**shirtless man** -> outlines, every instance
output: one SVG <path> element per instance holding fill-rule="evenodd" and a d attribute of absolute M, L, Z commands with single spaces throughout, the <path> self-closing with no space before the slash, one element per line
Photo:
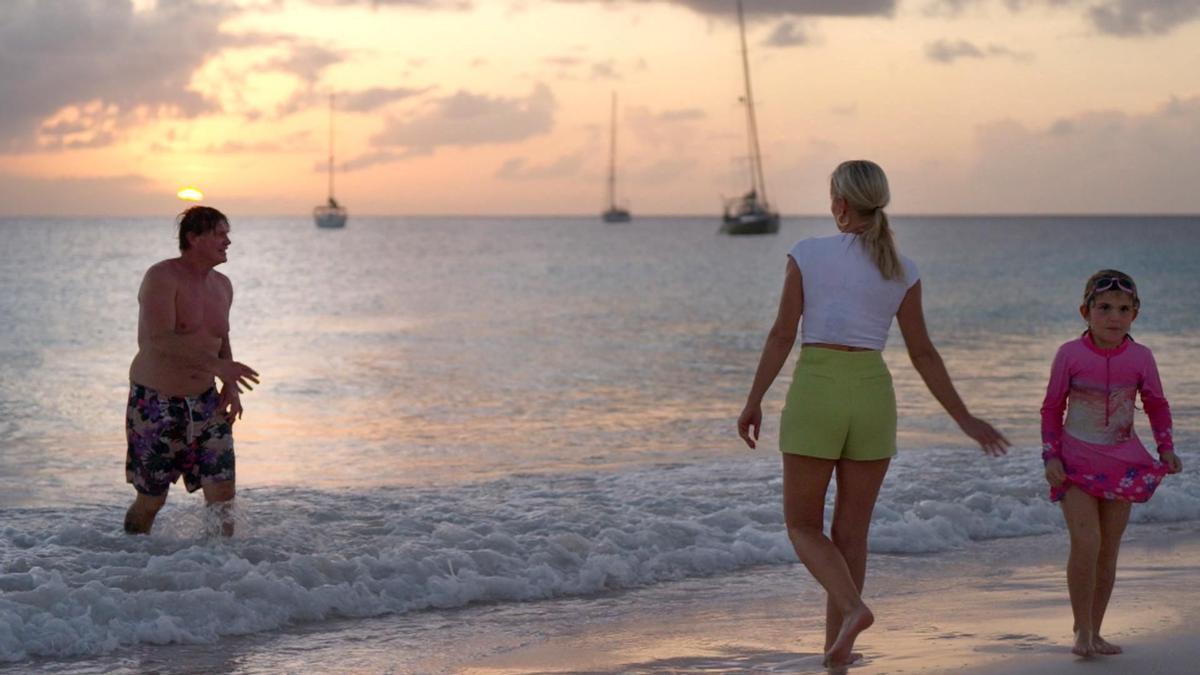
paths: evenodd
<path fill-rule="evenodd" d="M 233 295 L 231 280 L 213 268 L 226 261 L 230 227 L 224 214 L 210 207 L 194 205 L 179 216 L 179 257 L 158 262 L 146 271 L 139 293 L 138 351 L 130 367 L 131 386 L 126 416 L 127 443 L 126 476 L 138 494 L 125 515 L 124 530 L 131 534 L 148 533 L 167 496 L 168 487 L 181 476 L 189 493 L 202 488 L 206 503 L 218 512 L 225 536 L 233 535 L 231 501 L 235 495 L 232 425 L 243 414 L 239 393 L 258 381 L 255 370 L 233 360 L 229 337 L 229 313 Z M 219 395 L 214 385 L 214 377 L 223 383 Z"/>

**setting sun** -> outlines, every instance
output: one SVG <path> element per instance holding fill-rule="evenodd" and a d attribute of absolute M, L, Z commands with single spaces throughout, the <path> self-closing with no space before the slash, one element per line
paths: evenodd
<path fill-rule="evenodd" d="M 194 187 L 185 187 L 178 191 L 177 196 L 179 199 L 187 201 L 198 202 L 203 199 L 203 193 Z"/>

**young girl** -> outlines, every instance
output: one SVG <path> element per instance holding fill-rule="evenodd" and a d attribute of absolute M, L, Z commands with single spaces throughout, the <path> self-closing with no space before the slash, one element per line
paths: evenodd
<path fill-rule="evenodd" d="M 1041 413 L 1045 476 L 1051 487 L 1050 499 L 1061 503 L 1071 540 L 1067 572 L 1069 594 L 1073 611 L 1075 643 L 1072 652 L 1080 656 L 1121 653 L 1121 648 L 1100 637 L 1100 628 L 1113 587 L 1120 541 L 1128 519 L 1132 502 L 1147 502 L 1166 473 L 1178 473 L 1183 467 L 1173 448 L 1170 413 L 1152 353 L 1127 334 L 1141 306 L 1135 283 L 1126 273 L 1108 269 L 1095 273 L 1087 282 L 1080 313 L 1089 326 L 1081 337 L 1061 346 L 1056 355 Z M 1159 460 L 1153 460 L 1133 430 L 1133 414 L 1139 393 L 1157 445 Z"/>

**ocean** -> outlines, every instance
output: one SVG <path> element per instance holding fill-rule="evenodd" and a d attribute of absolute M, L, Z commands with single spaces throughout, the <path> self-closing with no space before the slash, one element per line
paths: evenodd
<path fill-rule="evenodd" d="M 324 665 L 330 670 L 450 672 L 463 663 L 620 611 L 649 615 L 767 578 L 787 578 L 798 597 L 819 598 L 783 533 L 775 430 L 793 364 L 786 366 L 765 401 L 765 435 L 758 451 L 744 448 L 734 428 L 778 301 L 788 249 L 799 238 L 835 233 L 829 217 L 785 218 L 778 236 L 721 237 L 714 218 L 640 218 L 629 224 L 605 225 L 591 217 L 353 217 L 345 231 L 317 230 L 308 217 L 241 217 L 230 213 L 232 247 L 223 270 L 235 284 L 231 339 L 234 356 L 261 372 L 262 384 L 244 396 L 245 418 L 237 424 L 238 534 L 229 541 L 213 535 L 199 498 L 176 485 L 151 537 L 126 537 L 120 523 L 134 490 L 124 482 L 124 410 L 129 362 L 136 350 L 137 289 L 147 266 L 176 252 L 172 219 L 0 219 L 0 670 L 59 672 L 275 672 Z M 975 414 L 993 422 L 1015 445 L 1006 458 L 984 458 L 941 410 L 909 363 L 896 329 L 884 354 L 897 386 L 901 448 L 882 490 L 871 533 L 872 573 L 897 576 L 937 555 L 961 558 L 997 539 L 1036 541 L 1064 529 L 1041 476 L 1038 412 L 1054 350 L 1085 328 L 1077 312 L 1086 277 L 1105 266 L 1133 274 L 1144 301 L 1132 335 L 1155 351 L 1186 472 L 1168 479 L 1150 503 L 1134 507 L 1133 522 L 1146 525 L 1200 520 L 1200 466 L 1192 453 L 1200 434 L 1200 217 L 893 217 L 899 248 L 921 268 L 927 324 L 959 391 Z M 1149 440 L 1148 422 L 1140 414 L 1134 426 Z"/>

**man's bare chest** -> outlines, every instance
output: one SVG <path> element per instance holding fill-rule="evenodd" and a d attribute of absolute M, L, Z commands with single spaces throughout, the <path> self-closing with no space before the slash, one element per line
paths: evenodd
<path fill-rule="evenodd" d="M 180 334 L 187 334 L 199 332 L 219 337 L 227 334 L 229 327 L 229 297 L 214 283 L 182 284 L 177 290 L 175 300 L 175 331 Z"/>

